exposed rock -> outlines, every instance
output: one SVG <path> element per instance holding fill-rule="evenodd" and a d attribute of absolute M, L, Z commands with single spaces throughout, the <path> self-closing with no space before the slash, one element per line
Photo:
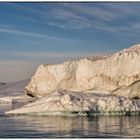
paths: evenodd
<path fill-rule="evenodd" d="M 6 112 L 7 115 L 14 114 L 18 114 L 37 115 L 84 115 L 88 115 L 107 114 L 116 114 L 120 115 L 130 113 L 138 113 L 140 110 L 140 100 L 127 99 L 127 98 L 119 96 L 107 95 L 100 94 L 96 94 L 90 93 L 92 94 L 85 93 L 71 92 L 61 91 L 57 91 L 53 93 L 39 99 L 32 103 L 30 103 L 18 109 L 13 110 Z"/>
<path fill-rule="evenodd" d="M 51 65 L 47 64 L 40 65 L 35 74 L 32 78 L 29 84 L 25 88 L 28 95 L 36 96 L 40 98 L 41 97 L 45 95 L 49 94 L 57 90 L 61 89 L 78 92 L 91 93 L 99 93 L 119 95 L 124 96 L 130 98 L 140 97 L 139 89 L 140 85 L 140 82 L 138 82 L 140 79 L 140 43 L 129 48 L 116 53 L 109 56 L 101 57 L 85 58 L 85 59 L 69 61 L 65 62 L 62 64 Z"/>

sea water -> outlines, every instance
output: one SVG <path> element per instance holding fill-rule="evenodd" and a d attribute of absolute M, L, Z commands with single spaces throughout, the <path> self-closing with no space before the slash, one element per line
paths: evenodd
<path fill-rule="evenodd" d="M 140 137 L 140 117 L 138 116 L 108 116 L 80 117 L 76 116 L 66 117 L 62 117 L 34 116 L 28 116 L 24 115 L 16 116 L 5 116 L 3 111 L 12 109 L 13 108 L 9 105 L 10 106 L 1 106 L 0 109 L 0 138 L 86 138 L 90 137 L 95 138 L 113 138 L 128 137 L 126 138 L 132 137 L 130 138 Z"/>

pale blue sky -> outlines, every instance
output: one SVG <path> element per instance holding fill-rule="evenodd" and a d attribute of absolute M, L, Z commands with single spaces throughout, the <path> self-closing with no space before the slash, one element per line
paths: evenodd
<path fill-rule="evenodd" d="M 0 77 L 1 81 L 9 81 L 20 80 L 28 78 L 33 74 L 33 72 L 40 63 L 55 63 L 70 59 L 94 55 L 100 53 L 111 53 L 130 46 L 140 42 L 139 35 L 140 37 L 140 3 L 108 3 L 99 2 L 85 3 L 2 3 L 1 1 L 0 6 L 0 73 L 4 73 Z M 15 73 L 20 73 L 16 77 L 12 78 Z M 24 62 L 24 70 L 22 68 Z"/>

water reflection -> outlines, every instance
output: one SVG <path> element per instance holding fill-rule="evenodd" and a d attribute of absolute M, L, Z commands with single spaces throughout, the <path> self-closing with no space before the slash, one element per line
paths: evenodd
<path fill-rule="evenodd" d="M 4 105 L 0 105 L 0 116 L 5 114 L 3 113 L 6 111 L 8 111 L 12 109 L 12 107 L 9 103 L 9 105 L 5 104 L 7 105 L 2 104 Z"/>
<path fill-rule="evenodd" d="M 0 117 L 4 119 L 0 122 L 2 122 L 0 125 L 0 136 L 3 137 L 40 137 L 44 138 L 51 137 L 55 138 L 56 137 L 140 137 L 140 120 L 139 116 L 133 116 L 129 117 L 125 116 L 121 117 L 111 117 L 107 116 L 95 117 L 89 117 L 91 118 L 85 117 L 59 117 L 33 116 L 17 116 L 13 117 Z M 5 131 L 7 133 L 1 133 Z"/>
<path fill-rule="evenodd" d="M 120 117 L 111 116 L 87 117 L 61 117 L 33 116 L 11 116 L 9 117 L 2 115 L 4 111 L 9 110 L 10 110 L 14 107 L 10 106 L 0 106 L 0 138 L 8 137 L 12 138 L 13 137 L 21 137 L 19 138 L 31 137 L 46 138 L 50 137 L 54 138 L 59 137 L 94 137 L 92 138 L 99 137 L 140 137 L 140 117 L 138 116 L 118 116 Z"/>

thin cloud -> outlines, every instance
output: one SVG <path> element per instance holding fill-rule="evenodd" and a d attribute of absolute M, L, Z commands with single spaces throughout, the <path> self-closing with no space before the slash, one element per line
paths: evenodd
<path fill-rule="evenodd" d="M 68 3 L 64 3 L 63 6 L 58 7 L 60 8 L 51 9 L 49 12 L 50 15 L 52 15 L 52 20 L 50 25 L 53 26 L 57 26 L 61 28 L 61 26 L 64 26 L 66 30 L 67 28 L 76 29 L 84 29 L 88 28 L 92 30 L 96 29 L 104 32 L 114 32 L 123 34 L 126 32 L 131 32 L 130 30 L 134 29 L 135 31 L 135 28 L 128 23 L 132 22 L 128 20 L 123 20 L 131 17 L 131 16 L 136 17 L 136 15 L 139 16 L 140 8 L 139 10 L 139 5 L 134 4 L 120 3 L 102 3 L 96 4 L 96 8 L 94 5 L 94 3 L 84 4 L 79 4 L 75 3 L 75 4 Z M 125 21 L 123 23 L 124 24 L 119 24 L 119 22 L 118 21 Z M 140 22 L 138 18 L 136 22 Z"/>
<path fill-rule="evenodd" d="M 55 40 L 59 40 L 66 41 L 70 39 L 64 39 L 62 38 L 49 36 L 41 34 L 29 32 L 27 32 L 15 29 L 4 28 L 0 28 L 0 33 L 5 33 L 18 35 L 25 36 L 35 37 L 47 39 Z"/>
<path fill-rule="evenodd" d="M 116 18 L 125 17 L 126 16 L 135 15 L 133 16 L 139 15 L 140 10 L 139 5 L 140 4 L 134 3 L 102 3 L 104 4 L 100 4 L 106 6 L 106 9 L 107 7 L 110 11 L 111 12 L 115 12 Z"/>
<path fill-rule="evenodd" d="M 9 29 L 14 27 L 12 25 L 0 24 L 0 28 L 4 28 Z"/>
<path fill-rule="evenodd" d="M 29 16 L 31 13 L 35 15 L 41 15 L 38 17 L 43 21 L 45 21 L 41 24 L 46 24 L 50 26 L 54 26 L 63 29 L 61 30 L 74 29 L 84 29 L 88 28 L 92 30 L 99 30 L 105 32 L 113 32 L 122 33 L 128 29 L 125 28 L 131 28 L 131 26 L 124 21 L 124 23 L 120 26 L 117 25 L 113 23 L 115 23 L 119 20 L 123 21 L 125 17 L 126 18 L 130 16 L 139 16 L 140 9 L 138 5 L 131 3 L 83 3 L 60 3 L 54 4 L 54 6 L 49 9 L 45 8 L 50 4 L 49 3 L 45 3 L 41 4 L 38 4 L 40 8 L 36 8 L 32 6 L 29 4 L 24 5 L 20 4 L 8 4 L 19 10 L 25 10 L 29 12 Z M 33 17 L 31 16 L 28 18 L 34 21 L 34 22 L 38 22 L 37 16 Z M 39 37 L 43 37 L 44 39 L 44 35 L 36 35 Z M 59 5 L 60 6 L 55 6 L 55 5 Z M 48 35 L 47 38 L 49 37 L 50 38 Z"/>
<path fill-rule="evenodd" d="M 107 22 L 115 19 L 116 17 L 117 16 L 113 14 L 112 11 L 108 11 L 110 10 L 95 7 L 93 3 L 92 4 L 93 7 L 90 6 L 90 3 L 89 5 L 79 4 L 75 3 L 77 4 L 63 4 L 65 5 L 58 8 L 52 9 L 49 11 L 48 12 L 51 16 L 51 18 L 52 20 L 50 25 L 55 26 L 61 27 L 58 25 L 62 25 L 75 29 L 89 28 L 93 29 L 97 27 L 95 26 L 99 24 L 102 22 L 106 24 Z M 53 21 L 57 21 L 56 24 L 52 22 Z"/>
<path fill-rule="evenodd" d="M 46 36 L 44 35 L 33 33 L 21 31 L 12 29 L 0 28 L 0 32 L 4 33 L 15 34 L 25 36 L 30 36 L 37 37 L 46 38 Z"/>
<path fill-rule="evenodd" d="M 93 24 L 96 24 L 96 21 L 90 20 L 82 16 L 78 15 L 74 12 L 70 10 L 70 11 L 63 9 L 54 9 L 50 11 L 51 15 L 52 15 L 51 20 L 52 21 L 47 24 L 51 26 L 56 26 L 60 28 L 65 27 L 64 29 L 69 29 L 69 28 L 73 29 L 77 29 L 88 28 L 93 26 Z"/>
<path fill-rule="evenodd" d="M 110 11 L 106 9 L 100 8 L 95 7 L 94 4 L 94 3 L 91 4 L 93 5 L 91 8 L 90 5 L 78 4 L 71 4 L 67 5 L 71 8 L 71 10 L 76 12 L 76 13 L 85 15 L 98 18 L 99 19 L 107 21 L 111 20 L 116 17 L 114 15 L 114 14 L 110 12 Z"/>

